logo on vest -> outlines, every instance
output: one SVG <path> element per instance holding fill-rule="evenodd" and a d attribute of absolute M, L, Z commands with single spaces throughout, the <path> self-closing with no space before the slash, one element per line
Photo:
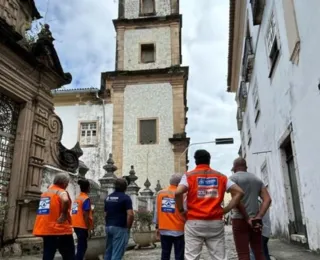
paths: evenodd
<path fill-rule="evenodd" d="M 197 178 L 198 186 L 198 187 L 215 188 L 219 187 L 218 186 L 218 179 L 215 177 L 209 178 L 199 177 Z"/>
<path fill-rule="evenodd" d="M 198 198 L 218 198 L 218 189 L 217 191 L 218 185 L 218 178 L 214 177 L 210 178 L 199 177 L 197 178 L 198 188 Z"/>
<path fill-rule="evenodd" d="M 216 189 L 198 189 L 198 198 L 217 198 L 219 197 L 218 193 L 218 190 Z"/>
<path fill-rule="evenodd" d="M 72 205 L 72 214 L 77 214 L 78 212 L 78 202 L 74 202 Z"/>
<path fill-rule="evenodd" d="M 48 215 L 50 212 L 50 206 L 51 198 L 49 197 L 42 197 L 40 200 L 39 207 L 37 213 L 39 215 Z"/>
<path fill-rule="evenodd" d="M 167 213 L 175 213 L 175 200 L 171 198 L 162 198 L 162 204 L 161 211 Z"/>

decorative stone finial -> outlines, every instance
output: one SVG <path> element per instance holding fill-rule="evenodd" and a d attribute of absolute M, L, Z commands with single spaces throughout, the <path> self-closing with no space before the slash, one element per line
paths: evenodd
<path fill-rule="evenodd" d="M 85 178 L 86 173 L 90 170 L 89 169 L 85 164 L 83 161 L 79 160 L 79 166 L 78 171 L 80 179 L 81 178 Z"/>
<path fill-rule="evenodd" d="M 147 178 L 144 184 L 145 188 L 146 191 L 148 189 L 149 190 L 151 185 L 150 181 L 147 179 L 149 178 Z"/>
<path fill-rule="evenodd" d="M 129 175 L 124 177 L 128 180 L 129 180 L 128 182 L 129 184 L 127 188 L 127 192 L 125 192 L 131 196 L 132 195 L 138 196 L 138 192 L 140 189 L 140 188 L 135 182 L 138 178 L 134 169 L 134 167 L 135 166 L 131 165 L 131 170 L 130 168 Z"/>
<path fill-rule="evenodd" d="M 160 180 L 157 180 L 157 184 L 155 190 L 157 193 L 161 190 L 162 190 L 161 183 L 160 185 Z"/>
<path fill-rule="evenodd" d="M 132 166 L 131 164 L 131 170 L 129 171 L 129 175 L 128 177 L 130 181 L 130 184 L 135 184 L 135 182 L 138 178 L 136 175 L 134 168 L 133 164 Z"/>
<path fill-rule="evenodd" d="M 50 26 L 47 24 L 46 23 L 38 34 L 38 40 L 48 40 L 52 42 L 54 41 L 54 39 L 50 30 Z"/>
<path fill-rule="evenodd" d="M 145 188 L 141 193 L 140 191 L 140 195 L 146 197 L 152 197 L 154 193 L 150 188 L 151 184 L 149 180 L 147 179 L 149 178 L 147 178 L 144 184 Z"/>
<path fill-rule="evenodd" d="M 109 157 L 107 161 L 107 164 L 103 166 L 103 168 L 106 172 L 103 178 L 113 177 L 116 178 L 115 174 L 114 173 L 117 169 L 118 168 L 114 165 L 114 161 L 112 157 L 112 152 L 111 154 L 110 152 Z"/>

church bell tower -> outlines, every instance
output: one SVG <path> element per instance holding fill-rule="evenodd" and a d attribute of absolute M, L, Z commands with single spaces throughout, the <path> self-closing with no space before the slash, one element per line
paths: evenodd
<path fill-rule="evenodd" d="M 141 187 L 143 182 L 148 178 L 154 187 L 159 179 L 162 186 L 168 185 L 170 177 L 173 173 L 186 171 L 187 157 L 183 153 L 189 144 L 185 129 L 187 122 L 187 102 L 186 95 L 187 91 L 188 67 L 182 67 L 181 42 L 182 17 L 179 13 L 179 0 L 119 0 L 119 6 L 118 19 L 112 20 L 117 34 L 116 41 L 116 60 L 115 71 L 102 73 L 102 82 L 104 93 L 110 93 L 113 106 L 113 118 L 112 151 L 115 162 L 119 169 L 118 174 L 127 175 L 133 164 L 139 179 L 137 184 Z"/>

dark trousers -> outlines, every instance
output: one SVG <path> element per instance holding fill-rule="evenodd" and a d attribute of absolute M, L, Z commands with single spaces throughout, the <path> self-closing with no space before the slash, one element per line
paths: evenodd
<path fill-rule="evenodd" d="M 77 236 L 77 247 L 76 256 L 76 260 L 83 260 L 87 249 L 88 243 L 88 230 L 86 229 L 78 228 L 74 228 L 74 230 Z"/>
<path fill-rule="evenodd" d="M 269 238 L 267 237 L 262 236 L 263 252 L 265 256 L 266 260 L 271 260 L 270 257 L 268 246 L 268 244 Z"/>
<path fill-rule="evenodd" d="M 238 257 L 239 260 L 250 260 L 250 258 L 249 243 L 252 250 L 256 260 L 265 260 L 262 243 L 262 236 L 261 231 L 257 231 L 253 230 L 250 226 L 245 220 L 241 219 L 233 219 L 232 222 L 234 240 Z"/>
<path fill-rule="evenodd" d="M 75 251 L 74 240 L 72 235 L 59 235 L 57 236 L 44 236 L 43 239 L 44 244 L 43 245 L 43 260 L 53 260 L 55 256 L 56 250 L 58 250 L 64 260 L 75 260 Z"/>
<path fill-rule="evenodd" d="M 161 242 L 162 251 L 161 256 L 161 260 L 170 260 L 171 250 L 173 245 L 174 247 L 175 260 L 184 260 L 184 250 L 185 244 L 184 235 L 178 237 L 162 235 L 160 236 Z"/>
<path fill-rule="evenodd" d="M 265 260 L 271 260 L 269 253 L 268 244 L 269 238 L 267 237 L 262 236 L 262 247 L 265 258 Z M 251 248 L 250 249 L 250 260 L 255 260 L 255 258 Z"/>

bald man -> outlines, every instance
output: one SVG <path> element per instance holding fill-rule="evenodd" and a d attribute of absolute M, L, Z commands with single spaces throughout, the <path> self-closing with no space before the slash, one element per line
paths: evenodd
<path fill-rule="evenodd" d="M 240 157 L 235 160 L 234 159 L 232 171 L 235 173 L 229 178 L 235 183 L 243 189 L 244 195 L 238 207 L 232 210 L 232 222 L 234 239 L 239 260 L 250 260 L 249 243 L 254 254 L 256 260 L 265 260 L 262 248 L 262 236 L 261 231 L 262 223 L 262 219 L 267 211 L 271 203 L 271 199 L 267 189 L 261 180 L 252 173 L 247 172 L 247 164 L 245 159 Z M 259 208 L 258 198 L 262 198 L 262 203 Z"/>

